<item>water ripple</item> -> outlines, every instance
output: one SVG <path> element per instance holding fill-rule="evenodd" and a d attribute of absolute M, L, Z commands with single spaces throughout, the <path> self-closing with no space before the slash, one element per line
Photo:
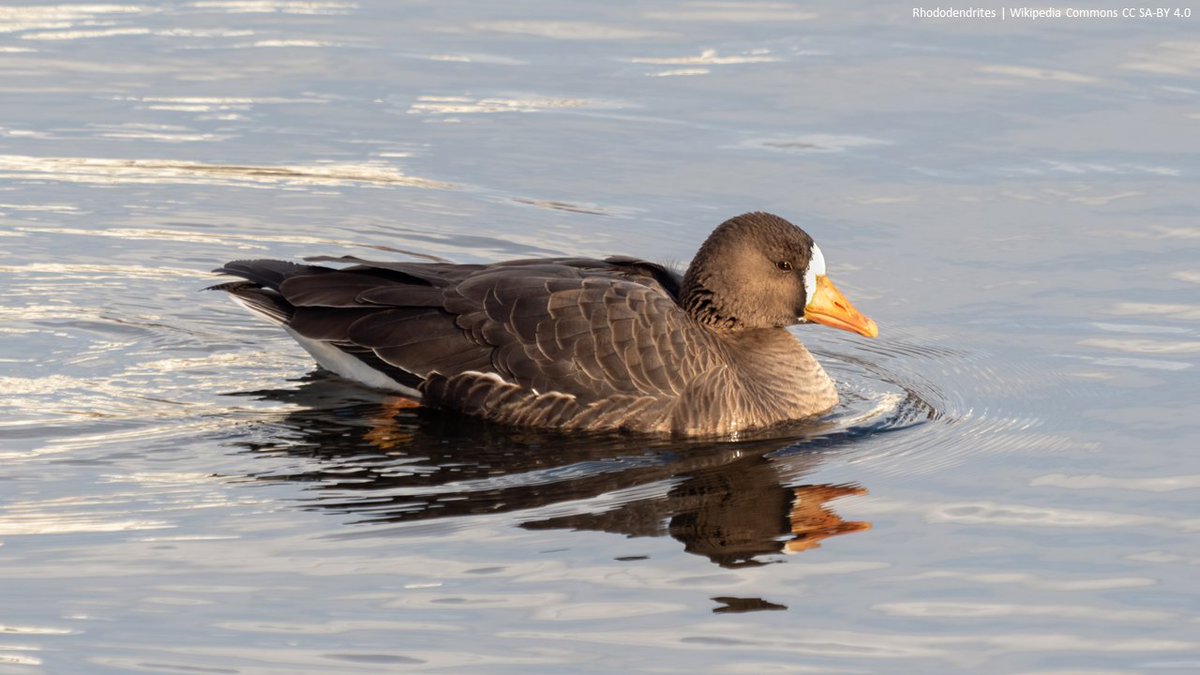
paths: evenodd
<path fill-rule="evenodd" d="M 839 385 L 844 404 L 829 418 L 850 435 L 905 430 L 904 434 L 888 434 L 886 442 L 859 443 L 844 455 L 852 462 L 870 462 L 873 470 L 896 474 L 935 471 L 983 453 L 1035 448 L 1054 452 L 1079 447 L 1079 442 L 1037 430 L 1045 422 L 1026 413 L 1005 412 L 997 402 L 1027 387 L 1027 382 L 1037 378 L 1061 377 L 1011 362 L 999 370 L 989 356 L 899 334 L 874 341 L 848 341 L 806 332 L 805 337 Z"/>
<path fill-rule="evenodd" d="M 456 185 L 407 175 L 394 167 L 383 163 L 294 165 L 288 166 L 225 165 L 171 160 L 90 158 L 86 157 L 40 157 L 17 155 L 0 155 L 0 178 L 19 180 L 53 180 L 72 183 L 111 184 L 191 184 L 253 187 L 287 185 L 316 186 L 340 186 L 353 184 L 390 185 L 439 190 L 457 189 Z"/>

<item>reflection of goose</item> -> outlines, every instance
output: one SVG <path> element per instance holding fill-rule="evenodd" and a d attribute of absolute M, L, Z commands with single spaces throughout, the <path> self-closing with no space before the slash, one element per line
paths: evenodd
<path fill-rule="evenodd" d="M 821 424 L 787 428 L 788 436 L 773 435 L 733 444 L 603 435 L 572 436 L 510 429 L 422 408 L 392 409 L 377 400 L 348 401 L 346 388 L 329 379 L 317 378 L 292 391 L 255 392 L 251 395 L 301 404 L 279 422 L 284 427 L 272 436 L 281 441 L 249 445 L 256 452 L 304 459 L 300 466 L 253 476 L 259 480 L 299 481 L 312 487 L 314 506 L 354 515 L 357 522 L 408 522 L 483 514 L 523 512 L 519 525 L 528 529 L 597 530 L 633 536 L 673 536 L 691 551 L 726 567 L 760 563 L 763 555 L 804 550 L 833 535 L 867 528 L 865 524 L 844 522 L 829 509 L 827 500 L 863 491 L 856 487 L 794 484 L 819 463 L 821 455 L 805 450 L 810 446 L 825 449 L 850 439 Z"/>
<path fill-rule="evenodd" d="M 817 415 L 837 405 L 837 390 L 818 362 L 784 327 L 807 320 L 874 337 L 876 324 L 857 312 L 825 276 L 824 256 L 808 234 L 779 217 L 753 212 L 726 221 L 711 234 L 682 278 L 660 265 L 632 258 L 523 260 L 489 265 L 374 262 L 351 258 L 316 258 L 312 260 L 352 264 L 341 269 L 268 260 L 230 262 L 218 270 L 248 280 L 216 285 L 256 313 L 282 325 L 327 369 L 371 386 L 403 392 L 433 406 L 465 412 L 509 425 L 564 430 L 625 430 L 686 435 L 724 435 Z"/>

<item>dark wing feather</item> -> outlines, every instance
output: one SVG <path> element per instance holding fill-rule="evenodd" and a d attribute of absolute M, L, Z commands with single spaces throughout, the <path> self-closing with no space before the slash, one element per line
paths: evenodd
<path fill-rule="evenodd" d="M 543 269 L 528 266 L 521 270 L 497 266 L 470 276 L 446 294 L 446 310 L 458 316 L 458 325 L 479 340 L 495 347 L 493 363 L 498 376 L 538 391 L 556 391 L 571 395 L 585 403 L 616 395 L 660 397 L 676 397 L 693 377 L 710 366 L 700 358 L 684 358 L 685 353 L 701 354 L 712 339 L 696 326 L 660 284 L 646 285 L 617 274 L 582 269 L 577 266 L 559 265 Z M 592 260 L 593 267 L 605 265 Z"/>
<path fill-rule="evenodd" d="M 403 286 L 401 282 L 366 274 L 358 274 L 342 270 L 314 275 L 299 275 L 290 277 L 281 282 L 278 287 L 280 294 L 293 305 L 300 307 L 311 307 L 354 308 L 370 304 L 359 300 L 359 294 L 383 287 Z"/>
<path fill-rule="evenodd" d="M 353 309 L 343 309 L 323 307 L 295 307 L 290 320 L 287 323 L 288 327 L 305 337 L 321 341 L 351 343 L 349 330 L 358 320 L 370 317 L 380 312 L 376 306 Z"/>
<path fill-rule="evenodd" d="M 424 284 L 437 287 L 443 287 L 452 285 L 471 273 L 485 267 L 484 265 L 479 265 L 444 263 L 414 263 L 394 261 L 371 261 L 352 256 L 315 256 L 304 259 L 311 262 L 355 263 L 354 267 L 346 268 L 342 271 L 363 271 L 390 272 L 392 278 L 414 284 Z"/>
<path fill-rule="evenodd" d="M 680 273 L 663 265 L 627 256 L 609 256 L 605 261 L 623 270 L 624 274 L 632 278 L 639 276 L 649 277 L 659 284 L 671 297 L 678 299 L 682 280 Z"/>
<path fill-rule="evenodd" d="M 491 370 L 492 347 L 471 341 L 455 323 L 453 316 L 443 311 L 420 308 L 398 308 L 378 311 L 354 322 L 348 329 L 349 342 L 372 349 L 381 359 L 424 377 L 431 372 L 456 373 L 471 370 L 486 372 Z"/>
<path fill-rule="evenodd" d="M 423 286 L 411 284 L 388 286 L 376 286 L 358 294 L 356 301 L 365 304 L 393 306 L 422 307 L 441 307 L 443 300 L 443 291 L 440 287 Z"/>
<path fill-rule="evenodd" d="M 697 375 L 713 366 L 714 340 L 692 322 L 676 301 L 680 278 L 662 266 L 631 258 L 614 258 L 607 261 L 577 258 L 512 261 L 487 266 L 434 263 L 374 262 L 352 257 L 309 259 L 353 264 L 341 270 L 273 261 L 237 261 L 219 269 L 265 287 L 266 298 L 286 310 L 286 324 L 301 336 L 330 343 L 401 380 L 426 380 L 426 394 L 438 403 L 470 412 L 479 406 L 509 406 L 519 415 L 541 423 L 572 416 L 576 424 L 618 424 L 678 396 Z M 591 405 L 599 401 L 616 404 L 604 407 Z"/>

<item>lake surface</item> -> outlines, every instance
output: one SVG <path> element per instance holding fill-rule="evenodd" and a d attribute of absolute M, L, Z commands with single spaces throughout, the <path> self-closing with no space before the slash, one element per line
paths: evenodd
<path fill-rule="evenodd" d="M 117 5 L 21 4 L 0 9 L 0 674 L 7 673 L 742 672 L 1200 672 L 1200 76 L 1200 19 L 915 19 L 898 3 L 562 2 L 203 1 Z M 715 224 L 749 209 L 774 211 L 805 227 L 823 247 L 833 281 L 882 328 L 876 342 L 814 326 L 795 329 L 838 380 L 845 404 L 824 420 L 725 443 L 538 435 L 501 429 L 426 410 L 390 410 L 382 396 L 322 374 L 286 335 L 202 288 L 219 280 L 207 271 L 230 259 L 331 254 L 412 260 L 411 253 L 473 263 L 531 256 L 628 254 L 685 263 Z"/>

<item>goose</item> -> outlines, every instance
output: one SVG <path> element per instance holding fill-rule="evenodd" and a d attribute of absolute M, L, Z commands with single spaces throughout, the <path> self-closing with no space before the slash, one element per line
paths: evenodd
<path fill-rule="evenodd" d="M 821 415 L 838 405 L 835 384 L 788 326 L 813 322 L 874 339 L 878 326 L 853 307 L 828 279 L 823 252 L 806 232 L 779 216 L 753 211 L 724 221 L 706 239 L 683 276 L 662 265 L 633 257 L 524 259 L 488 264 L 374 261 L 351 256 L 306 258 L 304 264 L 277 260 L 237 260 L 213 271 L 241 279 L 211 286 L 289 333 L 324 369 L 367 386 L 396 393 L 427 406 L 456 411 L 511 426 L 571 432 L 627 432 L 679 436 L 724 436 Z"/>

